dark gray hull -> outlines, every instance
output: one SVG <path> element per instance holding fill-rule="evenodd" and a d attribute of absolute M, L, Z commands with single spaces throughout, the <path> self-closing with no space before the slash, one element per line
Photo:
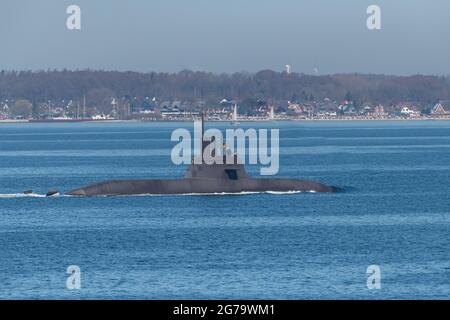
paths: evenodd
<path fill-rule="evenodd" d="M 131 195 L 170 195 L 193 194 L 235 193 L 250 192 L 289 192 L 293 191 L 310 192 L 335 192 L 336 188 L 309 181 L 284 179 L 255 179 L 251 178 L 232 181 L 226 181 L 218 179 L 203 179 L 188 178 L 177 180 L 137 180 L 109 181 L 86 186 L 66 193 L 67 195 L 80 196 L 108 196 Z"/>

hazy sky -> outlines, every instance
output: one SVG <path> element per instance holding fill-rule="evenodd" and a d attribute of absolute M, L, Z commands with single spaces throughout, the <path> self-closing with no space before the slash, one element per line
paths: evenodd
<path fill-rule="evenodd" d="M 403 74 L 450 74 L 450 0 L 216 0 L 0 0 L 0 69 L 80 69 L 91 68 L 95 69 L 175 72 L 183 69 L 202 70 L 215 72 L 256 71 L 263 69 L 283 70 L 286 64 L 292 64 L 295 72 L 313 73 L 315 67 L 320 74 L 344 72 Z M 66 8 L 73 3 L 81 7 L 81 30 L 67 30 L 66 25 Z M 382 30 L 368 30 L 366 8 L 374 3 L 381 7 Z"/>

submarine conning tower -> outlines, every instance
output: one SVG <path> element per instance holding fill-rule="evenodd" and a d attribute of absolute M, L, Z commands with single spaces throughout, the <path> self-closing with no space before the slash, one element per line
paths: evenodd
<path fill-rule="evenodd" d="M 201 153 L 201 164 L 196 164 L 193 157 L 192 164 L 188 168 L 184 178 L 189 179 L 212 179 L 233 180 L 250 179 L 243 164 L 239 164 L 238 157 L 235 153 L 232 157 L 232 161 L 227 161 L 227 156 L 223 155 L 222 163 L 216 163 L 210 164 L 205 162 L 203 156 L 205 148 L 215 141 L 213 139 L 209 140 L 205 140 L 204 135 L 204 114 L 202 111 L 201 118 L 201 144 L 202 148 Z M 212 156 L 215 157 L 214 150 Z"/>

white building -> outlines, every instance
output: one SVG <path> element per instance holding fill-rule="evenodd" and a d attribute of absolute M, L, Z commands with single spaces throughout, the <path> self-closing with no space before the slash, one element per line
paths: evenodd
<path fill-rule="evenodd" d="M 405 116 L 414 117 L 416 117 L 420 115 L 420 113 L 407 106 L 403 106 L 400 112 L 400 113 Z"/>
<path fill-rule="evenodd" d="M 449 114 L 449 113 L 441 103 L 437 103 L 433 108 L 431 112 L 432 115 L 445 115 Z"/>

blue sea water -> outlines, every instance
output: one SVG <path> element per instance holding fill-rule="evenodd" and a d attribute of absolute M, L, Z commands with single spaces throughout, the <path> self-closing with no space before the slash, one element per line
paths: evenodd
<path fill-rule="evenodd" d="M 55 188 L 63 192 L 93 182 L 112 179 L 151 178 L 174 178 L 183 176 L 186 167 L 172 165 L 169 152 L 175 143 L 170 141 L 171 130 L 180 127 L 193 128 L 190 123 L 91 123 L 69 124 L 0 124 L 0 299 L 360 299 L 450 299 L 450 121 L 360 122 L 287 122 L 243 123 L 242 128 L 279 128 L 281 141 L 280 177 L 305 178 L 341 187 L 345 191 L 334 194 L 294 194 L 288 195 L 258 194 L 235 196 L 160 196 L 79 198 L 75 197 L 21 197 L 18 193 L 31 188 L 40 195 Z M 81 290 L 66 289 L 66 269 L 70 264 L 81 267 Z M 366 269 L 370 265 L 379 265 L 381 269 L 381 290 L 368 290 Z M 228 128 L 230 124 L 208 123 L 209 127 Z M 258 175 L 260 167 L 250 166 L 251 175 Z"/>

